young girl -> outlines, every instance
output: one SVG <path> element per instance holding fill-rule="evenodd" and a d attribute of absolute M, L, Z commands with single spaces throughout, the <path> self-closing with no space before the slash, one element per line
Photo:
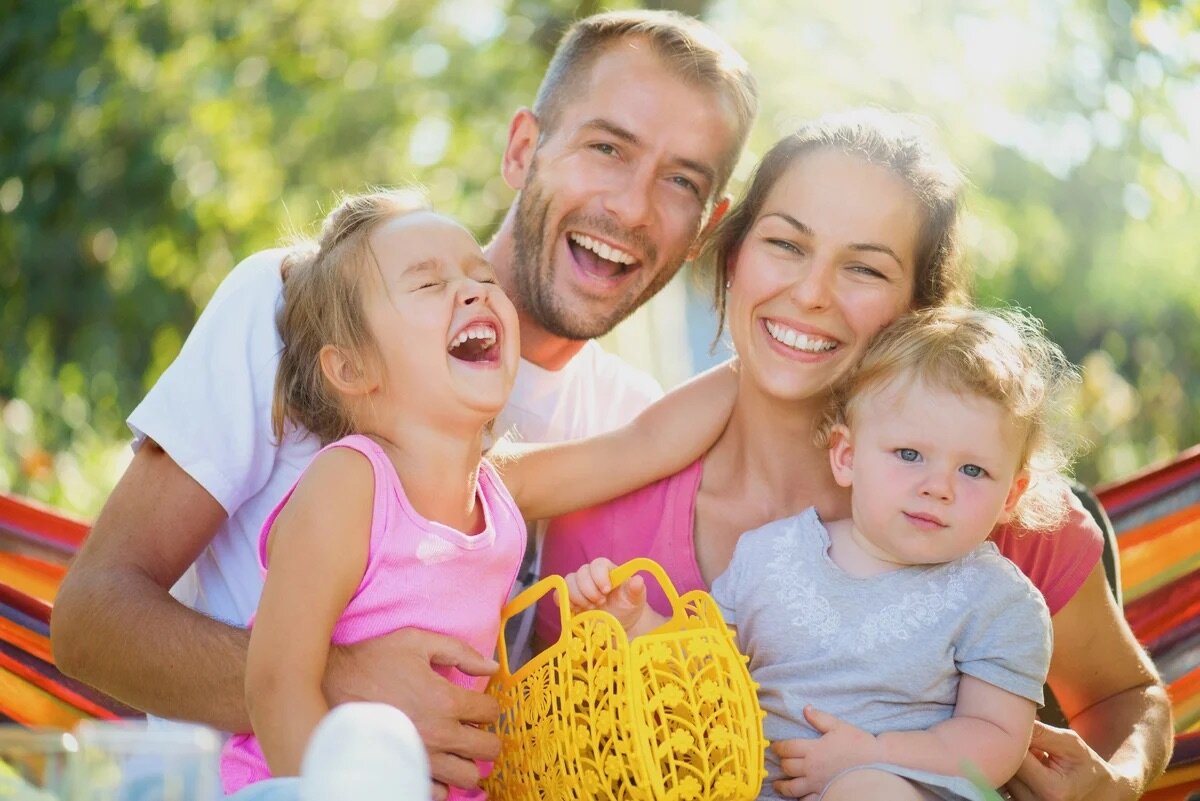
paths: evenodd
<path fill-rule="evenodd" d="M 828 799 L 981 798 L 963 772 L 968 766 L 996 788 L 1013 776 L 1026 752 L 1050 657 L 1049 615 L 1041 594 L 987 539 L 998 522 L 1009 519 L 1033 531 L 1054 525 L 1062 494 L 1062 450 L 1046 421 L 1060 385 L 1075 374 L 1058 349 L 1044 338 L 1035 322 L 1020 314 L 945 307 L 909 314 L 875 337 L 858 366 L 838 383 L 821 431 L 837 483 L 853 488 L 850 520 L 822 521 L 813 509 L 742 535 L 728 569 L 713 584 L 713 594 L 738 636 L 767 714 L 765 735 L 770 739 L 811 738 L 788 767 L 788 796 Z M 574 606 L 608 608 L 635 634 L 654 627 L 663 620 L 644 603 L 645 586 L 636 576 L 614 593 L 607 578 L 612 562 L 596 560 L 567 577 Z M 769 780 L 760 797 L 779 797 Z M 781 778 L 781 765 L 770 764 L 770 780 Z"/>
<path fill-rule="evenodd" d="M 520 510 L 536 519 L 610 497 L 684 466 L 717 438 L 724 419 L 693 420 L 687 410 L 721 405 L 687 398 L 691 387 L 621 430 L 581 444 L 523 449 L 503 465 L 512 495 L 482 455 L 484 431 L 508 399 L 519 357 L 517 315 L 476 242 L 464 228 L 391 192 L 346 198 L 327 218 L 316 246 L 285 261 L 284 304 L 277 321 L 283 344 L 272 413 L 277 438 L 292 426 L 303 426 L 325 445 L 262 527 L 259 554 L 266 577 L 249 646 L 246 693 L 254 734 L 233 736 L 223 755 L 220 774 L 227 794 L 269 777 L 295 775 L 314 726 L 330 711 L 320 686 L 331 644 L 351 644 L 408 626 L 454 635 L 489 656 L 498 637 L 499 610 L 508 597 L 527 539 Z M 481 690 L 486 680 L 446 668 L 445 676 L 457 685 Z M 451 789 L 450 799 L 474 797 L 476 793 Z M 722 387 L 699 389 L 708 396 Z"/>

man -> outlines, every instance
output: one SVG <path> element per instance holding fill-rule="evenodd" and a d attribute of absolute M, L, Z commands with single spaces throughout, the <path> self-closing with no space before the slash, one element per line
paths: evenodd
<path fill-rule="evenodd" d="M 523 360 L 511 400 L 497 428 L 515 427 L 525 439 L 543 440 L 599 433 L 625 423 L 659 393 L 655 384 L 591 343 L 664 286 L 726 206 L 719 198 L 752 123 L 757 104 L 755 85 L 743 60 L 702 24 L 671 12 L 600 14 L 577 23 L 563 39 L 531 109 L 519 110 L 512 121 L 501 172 L 519 195 L 487 252 L 519 312 Z M 230 731 L 249 730 L 244 700 L 245 624 L 262 590 L 256 555 L 259 527 L 317 449 L 314 439 L 299 431 L 275 443 L 270 429 L 270 397 L 280 346 L 272 314 L 281 296 L 280 249 L 254 255 L 237 267 L 219 288 L 178 357 L 128 420 L 137 437 L 135 457 L 104 508 L 59 592 L 51 634 L 59 668 L 152 715 L 199 721 Z M 489 698 L 451 686 L 430 665 L 452 665 L 477 676 L 496 666 L 459 642 L 427 632 L 407 630 L 332 653 L 324 687 L 332 703 L 361 699 L 389 702 L 413 719 L 429 752 L 434 780 L 444 785 L 473 787 L 480 776 L 473 760 L 495 758 L 499 740 L 473 725 L 493 721 L 498 710 Z"/>

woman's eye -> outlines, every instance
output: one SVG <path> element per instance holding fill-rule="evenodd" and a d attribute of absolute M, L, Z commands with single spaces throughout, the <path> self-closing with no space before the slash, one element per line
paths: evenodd
<path fill-rule="evenodd" d="M 801 252 L 800 248 L 794 243 L 785 239 L 768 238 L 766 241 L 774 247 L 789 253 L 800 254 Z"/>
<path fill-rule="evenodd" d="M 978 465 L 970 464 L 965 464 L 960 468 L 962 473 L 972 478 L 979 478 L 987 475 L 987 471 Z"/>
<path fill-rule="evenodd" d="M 877 269 L 864 264 L 855 264 L 850 267 L 855 272 L 864 275 L 877 278 L 886 278 L 885 274 Z"/>
<path fill-rule="evenodd" d="M 917 462 L 921 456 L 917 450 L 909 448 L 901 448 L 896 450 L 897 456 L 902 460 L 908 462 Z"/>

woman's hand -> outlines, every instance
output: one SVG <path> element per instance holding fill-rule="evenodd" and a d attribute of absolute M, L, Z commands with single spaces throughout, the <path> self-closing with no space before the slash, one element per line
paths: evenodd
<path fill-rule="evenodd" d="M 1015 777 L 1008 782 L 1006 789 L 1014 801 L 1114 801 L 1123 797 L 1117 791 L 1117 778 L 1113 776 L 1108 764 L 1074 731 L 1052 727 L 1036 721 L 1029 751 Z"/>
<path fill-rule="evenodd" d="M 770 747 L 779 755 L 781 769 L 788 778 L 774 782 L 775 791 L 786 797 L 806 798 L 810 796 L 816 798 L 835 776 L 851 767 L 883 761 L 882 745 L 876 737 L 842 720 L 809 705 L 804 708 L 805 719 L 822 735 L 816 739 L 790 739 L 773 743 Z"/>

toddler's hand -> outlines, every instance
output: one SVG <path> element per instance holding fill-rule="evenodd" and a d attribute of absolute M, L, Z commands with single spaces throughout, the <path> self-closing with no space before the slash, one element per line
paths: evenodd
<path fill-rule="evenodd" d="M 805 719 L 822 735 L 816 739 L 791 739 L 773 743 L 771 747 L 779 755 L 781 769 L 790 778 L 774 782 L 775 791 L 786 797 L 805 798 L 818 796 L 834 776 L 851 767 L 883 761 L 883 749 L 877 738 L 865 731 L 809 705 L 804 710 Z"/>
<path fill-rule="evenodd" d="M 637 634 L 647 616 L 646 591 L 644 580 L 637 574 L 614 589 L 609 576 L 616 564 L 605 558 L 598 558 L 565 576 L 572 612 L 601 608 L 613 615 L 630 634 Z"/>

